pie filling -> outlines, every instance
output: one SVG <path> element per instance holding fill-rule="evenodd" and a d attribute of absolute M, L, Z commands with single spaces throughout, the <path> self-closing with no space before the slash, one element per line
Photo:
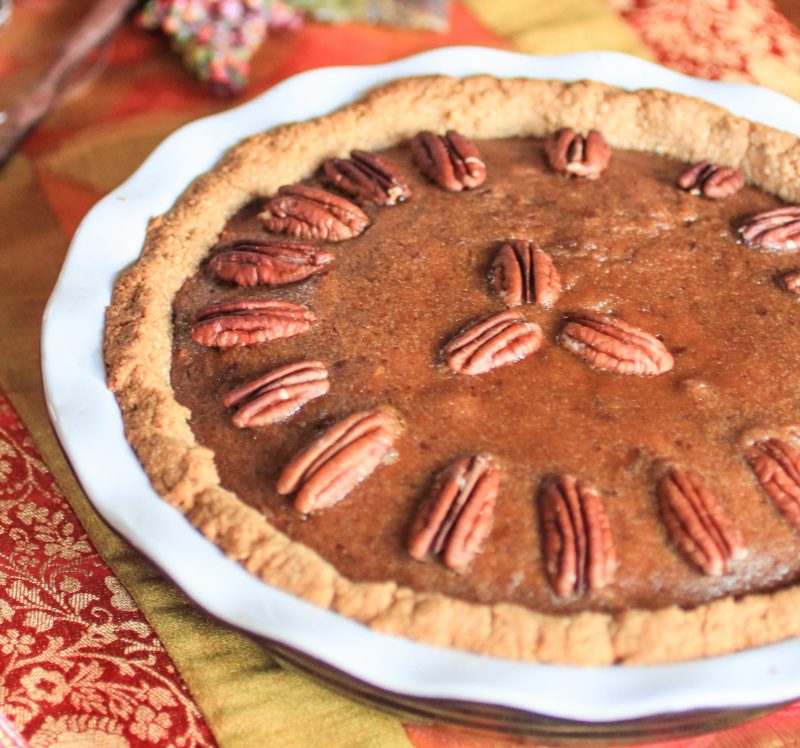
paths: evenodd
<path fill-rule="evenodd" d="M 360 202 L 371 223 L 359 236 L 341 241 L 301 240 L 335 256 L 317 272 L 287 286 L 243 288 L 216 278 L 206 263 L 184 285 L 174 301 L 174 342 L 171 379 L 178 401 L 189 409 L 196 441 L 213 450 L 222 484 L 288 536 L 314 549 L 345 576 L 358 581 L 393 581 L 411 588 L 483 603 L 513 602 L 543 612 L 564 613 L 696 605 L 718 597 L 779 589 L 800 579 L 799 545 L 791 525 L 756 480 L 744 454 L 749 444 L 773 436 L 792 440 L 798 421 L 800 302 L 781 279 L 800 265 L 793 254 L 752 249 L 738 239 L 737 229 L 748 216 L 780 206 L 780 201 L 748 186 L 718 201 L 695 195 L 676 186 L 689 165 L 652 154 L 615 149 L 599 180 L 557 174 L 547 163 L 541 139 L 511 138 L 476 142 L 488 174 L 480 187 L 450 193 L 419 172 L 407 142 L 381 153 L 405 177 L 411 198 L 389 207 Z M 551 304 L 525 303 L 513 308 L 523 321 L 541 326 L 541 346 L 523 359 L 471 376 L 447 367 L 442 351 L 463 330 L 508 308 L 492 283 L 492 267 L 501 245 L 511 240 L 534 241 L 551 258 L 564 287 Z M 335 506 L 306 515 L 275 488 L 286 465 L 325 430 L 353 413 L 381 408 L 403 426 L 384 461 Z M 436 554 L 418 561 L 406 550 L 415 517 L 444 469 L 474 455 L 487 455 L 500 475 L 492 529 L 476 556 L 461 570 L 450 569 Z M 616 572 L 606 584 L 556 594 L 546 566 L 547 520 L 541 508 L 554 478 L 573 475 L 596 491 L 604 508 L 616 555 Z M 657 486 L 672 467 L 700 477 L 742 539 L 720 574 L 704 573 L 668 531 L 669 522 L 686 528 L 686 512 L 671 520 L 659 505 Z M 317 316 L 307 332 L 254 345 L 219 349 L 192 341 L 196 311 L 216 302 L 256 298 L 302 303 Z M 566 324 L 597 312 L 610 314 L 659 340 L 675 365 L 652 376 L 624 375 L 593 367 L 563 340 Z M 325 364 L 330 387 L 280 424 L 237 428 L 223 399 L 230 391 L 283 365 L 309 360 Z M 230 220 L 220 243 L 251 237 L 296 241 L 264 230 L 261 198 Z M 321 170 L 309 183 L 333 190 Z M 580 559 L 590 552 L 584 545 L 572 552 Z M 565 520 L 555 502 L 551 519 Z"/>

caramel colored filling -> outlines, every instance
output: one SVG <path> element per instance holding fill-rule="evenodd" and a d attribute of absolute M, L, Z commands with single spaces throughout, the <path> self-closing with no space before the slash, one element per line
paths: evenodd
<path fill-rule="evenodd" d="M 779 205 L 777 200 L 749 187 L 719 202 L 691 195 L 675 186 L 687 165 L 651 154 L 615 150 L 608 170 L 596 182 L 555 175 L 544 162 L 541 140 L 509 139 L 477 142 L 489 171 L 485 184 L 471 191 L 450 194 L 419 175 L 404 144 L 384 154 L 407 175 L 413 194 L 408 202 L 392 207 L 365 206 L 372 223 L 362 236 L 339 243 L 316 242 L 336 256 L 319 274 L 284 288 L 240 288 L 217 281 L 204 266 L 176 296 L 172 382 L 179 401 L 189 408 L 196 440 L 214 451 L 222 483 L 294 540 L 307 544 L 352 580 L 387 581 L 483 603 L 513 602 L 546 612 L 617 611 L 630 607 L 690 606 L 724 595 L 770 590 L 795 582 L 800 574 L 799 543 L 787 522 L 762 492 L 742 456 L 749 437 L 775 433 L 798 424 L 800 302 L 775 280 L 800 264 L 794 255 L 751 250 L 736 240 L 735 228 L 744 217 Z M 543 327 L 544 345 L 525 360 L 473 377 L 455 374 L 442 364 L 441 348 L 468 324 L 505 308 L 486 277 L 500 243 L 509 239 L 534 239 L 552 257 L 565 289 L 550 310 L 532 304 L 518 307 L 524 318 Z M 273 489 L 283 466 L 324 428 L 353 412 L 385 405 L 395 408 L 405 423 L 393 457 L 334 507 L 306 518 Z M 601 589 L 564 600 L 555 596 L 544 572 L 538 503 L 543 480 L 566 472 L 594 485 L 604 500 L 619 560 L 615 581 Z M 502 475 L 493 528 L 478 557 L 462 572 L 449 571 L 437 557 L 419 563 L 404 548 L 415 513 L 439 470 L 468 454 L 491 454 Z M 719 577 L 705 576 L 670 543 L 658 511 L 655 487 L 669 465 L 698 472 L 737 526 L 750 553 Z M 598 372 L 555 342 L 568 314 L 589 310 L 608 312 L 658 337 L 676 360 L 673 370 L 651 378 Z M 318 316 L 309 333 L 256 346 L 220 351 L 190 341 L 194 310 L 214 301 L 254 297 L 274 298 L 307 304 Z M 306 358 L 327 363 L 331 389 L 282 424 L 253 429 L 236 429 L 221 401 L 226 392 L 274 368 Z M 227 236 L 266 235 L 255 217 L 262 202 L 249 206 L 229 223 Z"/>

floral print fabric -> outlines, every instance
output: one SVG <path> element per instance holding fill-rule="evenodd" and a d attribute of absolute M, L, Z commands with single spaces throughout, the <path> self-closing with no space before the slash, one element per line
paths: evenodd
<path fill-rule="evenodd" d="M 185 748 L 213 745 L 214 740 L 159 640 L 123 587 L 95 551 L 5 397 L 0 392 L 0 704 L 4 713 L 34 748 L 56 745 L 100 745 L 110 748 L 157 745 Z"/>

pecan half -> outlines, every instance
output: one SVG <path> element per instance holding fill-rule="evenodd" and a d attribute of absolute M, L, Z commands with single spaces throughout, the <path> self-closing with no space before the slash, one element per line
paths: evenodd
<path fill-rule="evenodd" d="M 747 552 L 738 529 L 726 513 L 714 495 L 706 486 L 700 476 L 693 472 L 671 467 L 659 480 L 656 491 L 662 520 L 673 543 L 706 575 L 718 576 L 728 571 L 730 561 L 747 557 Z"/>
<path fill-rule="evenodd" d="M 497 254 L 491 268 L 492 287 L 507 306 L 511 307 L 523 304 L 537 303 L 549 308 L 556 301 L 562 290 L 561 278 L 550 256 L 533 241 L 513 240 L 503 244 Z"/>
<path fill-rule="evenodd" d="M 745 449 L 744 454 L 759 483 L 765 492 L 795 530 L 800 532 L 800 452 L 787 442 L 774 438 L 754 442 Z"/>
<path fill-rule="evenodd" d="M 192 339 L 197 343 L 205 346 L 221 348 L 251 345 L 275 339 L 285 338 L 308 331 L 316 318 L 313 312 L 303 305 L 290 302 L 268 299 L 251 299 L 237 301 L 217 303 L 202 308 L 196 312 L 196 321 L 192 330 Z"/>
<path fill-rule="evenodd" d="M 731 167 L 723 167 L 704 159 L 690 168 L 679 177 L 677 185 L 695 195 L 701 195 L 707 198 L 720 199 L 727 197 L 737 192 L 745 184 L 745 177 L 742 172 Z"/>
<path fill-rule="evenodd" d="M 543 552 L 546 571 L 554 592 L 562 598 L 601 588 L 613 581 L 617 566 L 617 556 L 608 518 L 600 495 L 594 488 L 570 475 L 565 475 L 545 484 L 539 502 L 543 540 Z"/>
<path fill-rule="evenodd" d="M 304 513 L 311 513 L 332 507 L 346 497 L 350 491 L 375 470 L 387 455 L 400 432 L 400 425 L 396 419 L 385 411 L 376 410 L 355 413 L 331 427 L 291 460 L 282 471 L 276 486 L 277 493 L 284 495 L 296 492 L 294 504 L 297 510 Z"/>
<path fill-rule="evenodd" d="M 518 312 L 509 310 L 498 313 L 471 326 L 459 334 L 444 347 L 443 354 L 447 366 L 456 373 L 466 375 L 477 375 L 523 359 L 540 348 L 543 340 L 543 334 L 540 326 L 534 323 L 523 321 Z"/>
<path fill-rule="evenodd" d="M 800 205 L 785 206 L 757 214 L 749 218 L 738 230 L 745 243 L 751 247 L 778 251 L 785 250 L 793 251 L 800 249 Z"/>
<path fill-rule="evenodd" d="M 288 234 L 298 238 L 343 241 L 359 235 L 365 230 L 369 223 L 368 217 L 358 206 L 346 199 L 320 188 L 303 185 L 282 186 L 276 195 L 267 202 L 264 210 L 259 217 L 268 231 Z"/>
<path fill-rule="evenodd" d="M 800 295 L 800 271 L 793 271 L 783 275 L 782 280 L 787 291 L 795 295 Z"/>
<path fill-rule="evenodd" d="M 418 561 L 424 561 L 429 553 L 437 554 L 442 553 L 443 564 L 454 570 L 463 570 L 479 552 L 484 541 L 492 530 L 494 509 L 499 488 L 499 472 L 487 455 L 480 454 L 457 461 L 439 474 L 428 498 L 421 506 L 413 524 L 407 545 L 409 554 Z"/>
<path fill-rule="evenodd" d="M 305 360 L 280 367 L 229 392 L 222 401 L 225 408 L 237 408 L 232 418 L 233 424 L 240 428 L 249 428 L 273 424 L 285 420 L 309 402 L 327 393 L 330 386 L 327 370 L 323 362 L 312 360 Z"/>
<path fill-rule="evenodd" d="M 352 197 L 373 202 L 377 204 L 391 206 L 408 199 L 412 193 L 405 179 L 396 167 L 377 154 L 358 150 L 353 150 L 350 159 L 330 158 L 323 163 L 323 169 L 329 181 L 335 186 Z"/>
<path fill-rule="evenodd" d="M 581 358 L 591 367 L 620 374 L 652 376 L 668 372 L 673 368 L 674 360 L 662 342 L 652 335 L 609 314 L 593 312 L 583 312 L 569 319 L 559 335 L 558 343 Z"/>
<path fill-rule="evenodd" d="M 450 130 L 443 137 L 427 131 L 420 132 L 411 139 L 410 144 L 413 160 L 422 173 L 442 187 L 451 191 L 459 191 L 476 188 L 484 182 L 486 177 L 486 167 L 477 148 L 469 139 L 455 131 Z"/>
<path fill-rule="evenodd" d="M 563 128 L 547 136 L 544 143 L 544 149 L 551 168 L 557 172 L 589 179 L 597 179 L 607 167 L 611 156 L 611 150 L 601 134 L 596 130 L 591 130 L 585 138 L 570 128 Z"/>
<path fill-rule="evenodd" d="M 235 283 L 241 286 L 271 285 L 278 286 L 301 280 L 320 270 L 334 258 L 331 253 L 312 245 L 277 241 L 258 238 L 237 240 L 218 249 L 209 261 L 209 269 L 221 280 Z"/>

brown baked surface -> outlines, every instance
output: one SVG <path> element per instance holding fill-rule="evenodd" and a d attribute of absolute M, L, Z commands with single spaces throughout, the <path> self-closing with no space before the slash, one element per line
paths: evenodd
<path fill-rule="evenodd" d="M 775 278 L 795 266 L 790 255 L 756 252 L 737 243 L 732 227 L 741 216 L 779 204 L 752 186 L 713 204 L 674 188 L 685 162 L 708 158 L 743 169 L 751 184 L 792 201 L 800 195 L 800 147 L 794 137 L 752 124 L 695 99 L 652 91 L 628 93 L 599 84 L 435 78 L 399 81 L 324 119 L 280 128 L 240 144 L 151 226 L 142 260 L 118 282 L 108 316 L 106 353 L 110 383 L 122 406 L 129 438 L 159 492 L 176 505 L 210 538 L 255 573 L 276 585 L 383 630 L 439 644 L 515 658 L 592 664 L 671 660 L 726 652 L 798 633 L 796 537 L 774 507 L 765 501 L 739 454 L 743 438 L 784 432 L 795 425 L 796 405 L 783 377 L 795 363 L 786 332 L 797 326 L 796 303 L 777 288 Z M 323 159 L 357 148 L 379 150 L 393 145 L 387 155 L 410 177 L 415 197 L 404 205 L 367 211 L 378 218 L 366 234 L 332 248 L 337 258 L 326 273 L 278 291 L 241 290 L 210 280 L 200 264 L 227 224 L 227 233 L 256 234 L 255 199 L 314 174 Z M 553 310 L 526 310 L 526 317 L 543 325 L 547 345 L 533 357 L 483 377 L 457 377 L 438 366 L 440 346 L 467 322 L 504 307 L 486 285 L 486 271 L 500 240 L 533 237 L 551 254 L 568 288 Z M 306 520 L 270 489 L 283 463 L 327 421 L 386 402 L 407 416 L 397 460 L 382 468 L 341 505 Z M 588 478 L 604 495 L 621 561 L 616 583 L 578 598 L 552 596 L 542 570 L 533 498 L 543 475 L 567 472 Z M 462 454 L 483 450 L 495 455 L 504 474 L 493 534 L 466 574 L 409 559 L 402 548 L 410 517 L 435 471 Z M 751 555 L 722 578 L 703 577 L 669 544 L 657 515 L 652 486 L 664 463 L 692 468 L 703 474 L 741 529 Z M 677 362 L 671 375 L 646 379 L 597 373 L 553 343 L 565 312 L 601 308 L 662 336 Z M 189 316 L 202 302 L 256 295 L 308 302 L 319 318 L 311 334 L 233 352 L 197 348 L 188 338 Z M 253 433 L 228 426 L 220 394 L 267 369 L 306 356 L 328 361 L 332 391 L 285 424 Z M 454 195 L 431 186 L 412 167 L 404 140 L 423 128 L 441 132 L 450 127 L 476 139 L 489 169 L 485 189 Z M 615 151 L 603 180 L 580 182 L 556 176 L 543 164 L 539 137 L 561 126 L 601 129 Z M 373 519 L 395 489 L 397 496 L 378 524 Z M 247 449 L 268 459 L 240 460 Z M 403 225 L 414 225 L 414 234 L 403 241 Z M 172 297 L 177 325 L 172 338 Z"/>

